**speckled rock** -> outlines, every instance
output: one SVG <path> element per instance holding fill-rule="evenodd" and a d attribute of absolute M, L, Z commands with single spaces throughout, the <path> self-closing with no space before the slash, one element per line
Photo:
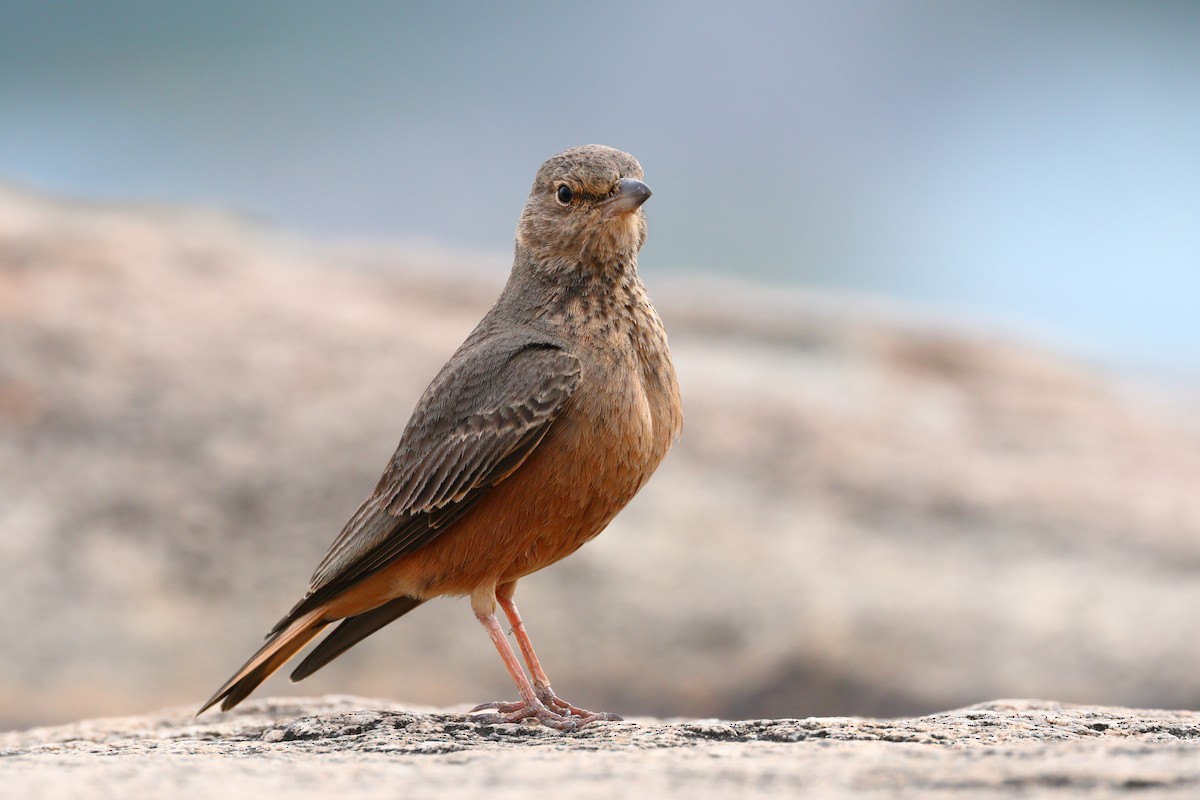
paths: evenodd
<path fill-rule="evenodd" d="M 740 721 L 639 719 L 593 726 L 569 735 L 532 725 L 482 725 L 458 713 L 401 707 L 387 702 L 348 697 L 307 700 L 256 700 L 233 712 L 193 719 L 187 710 L 88 722 L 0 735 L 0 782 L 5 796 L 46 798 L 162 796 L 235 800 L 273 793 L 293 797 L 469 797 L 512 798 L 560 794 L 582 798 L 622 796 L 707 798 L 838 797 L 1109 797 L 1140 789 L 1142 795 L 1192 797 L 1200 788 L 1200 714 L 1067 705 L 1036 701 L 1003 701 L 912 719 L 814 718 Z"/>

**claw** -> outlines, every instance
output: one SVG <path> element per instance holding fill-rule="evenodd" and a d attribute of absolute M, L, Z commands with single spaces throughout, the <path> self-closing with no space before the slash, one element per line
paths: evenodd
<path fill-rule="evenodd" d="M 562 731 L 574 731 L 587 722 L 566 714 L 562 714 L 552 710 L 539 701 L 535 700 L 529 703 L 516 702 L 510 703 L 486 703 L 472 710 L 471 720 L 484 724 L 518 723 L 531 718 L 548 727 Z M 493 709 L 499 713 L 479 714 L 475 715 L 473 711 Z"/>
<path fill-rule="evenodd" d="M 583 720 L 582 724 L 598 721 L 623 721 L 623 717 L 613 713 L 605 712 L 594 712 L 579 708 L 558 697 L 548 685 L 540 685 L 536 687 L 538 698 L 548 707 L 564 715 L 577 717 Z"/>
<path fill-rule="evenodd" d="M 503 713 L 511 713 L 523 707 L 521 702 L 491 701 L 478 705 L 467 712 L 469 714 L 473 714 L 480 711 L 489 710 L 494 710 Z"/>
<path fill-rule="evenodd" d="M 551 691 L 546 697 L 528 702 L 508 702 L 496 701 L 480 704 L 468 712 L 472 720 L 484 724 L 517 723 L 531 718 L 548 727 L 563 731 L 574 731 L 593 722 L 614 721 L 624 721 L 619 715 L 605 712 L 593 712 L 578 708 L 557 697 Z M 497 713 L 481 714 L 475 713 L 482 711 L 492 711 Z"/>

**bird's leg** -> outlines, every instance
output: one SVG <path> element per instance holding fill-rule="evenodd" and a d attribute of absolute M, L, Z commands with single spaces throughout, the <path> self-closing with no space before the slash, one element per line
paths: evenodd
<path fill-rule="evenodd" d="M 477 612 L 476 616 L 487 632 L 495 645 L 522 697 L 522 701 L 514 703 L 490 703 L 477 706 L 472 712 L 488 709 L 495 709 L 496 713 L 476 716 L 476 720 L 489 723 L 506 723 L 519 722 L 527 718 L 534 718 L 544 725 L 560 730 L 574 730 L 584 722 L 549 708 L 540 700 L 519 662 L 494 614 Z"/>
<path fill-rule="evenodd" d="M 615 714 L 604 712 L 593 712 L 578 708 L 558 697 L 552 690 L 549 679 L 540 664 L 519 612 L 512 597 L 515 584 L 506 584 L 497 589 L 496 598 L 506 614 L 525 661 L 533 678 L 532 687 L 538 699 L 549 708 L 562 714 L 580 718 L 579 725 L 597 721 L 619 721 L 623 718 Z"/>

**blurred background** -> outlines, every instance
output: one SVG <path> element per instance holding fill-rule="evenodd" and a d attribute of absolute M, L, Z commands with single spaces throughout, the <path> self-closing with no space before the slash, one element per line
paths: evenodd
<path fill-rule="evenodd" d="M 599 141 L 636 154 L 655 193 L 641 269 L 670 329 L 689 410 L 685 437 L 649 488 L 603 538 L 522 588 L 523 608 L 557 685 L 573 702 L 631 713 L 745 716 L 918 713 L 1005 695 L 1175 707 L 1200 704 L 1198 605 L 1200 439 L 1192 410 L 1200 351 L 1200 93 L 1200 6 L 1092 2 L 910 2 L 499 4 L 220 2 L 191 5 L 120 1 L 101 4 L 0 2 L 0 604 L 0 728 L 202 701 L 253 649 L 260 634 L 291 605 L 327 543 L 377 477 L 420 390 L 489 304 L 504 279 L 516 218 L 538 164 L 566 146 Z M 381 694 L 418 703 L 472 703 L 511 693 L 497 659 L 463 603 L 441 602 L 378 635 L 298 689 Z"/>
<path fill-rule="evenodd" d="M 596 141 L 630 150 L 644 162 L 659 197 L 645 259 L 657 270 L 704 271 L 875 293 L 1030 330 L 1099 360 L 1191 370 L 1200 351 L 1200 320 L 1192 301 L 1200 292 L 1200 101 L 1194 85 L 1200 70 L 1200 9 L 1189 4 L 873 2 L 728 5 L 683 3 L 489 4 L 214 2 L 200 8 L 150 2 L 0 4 L 0 173 L 11 182 L 75 196 L 210 204 L 250 212 L 290 228 L 324 234 L 421 239 L 504 252 L 536 164 L 566 146 Z"/>

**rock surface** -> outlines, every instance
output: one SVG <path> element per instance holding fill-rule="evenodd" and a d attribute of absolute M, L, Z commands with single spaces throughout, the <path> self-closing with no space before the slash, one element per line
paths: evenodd
<path fill-rule="evenodd" d="M 578 703 L 628 714 L 745 717 L 920 714 L 1000 696 L 1036 696 L 1110 705 L 1190 708 L 1200 701 L 1200 421 L 1181 396 L 1137 386 L 1042 350 L 839 298 L 663 278 L 647 258 L 642 272 L 668 326 L 687 405 L 684 436 L 647 488 L 601 537 L 567 560 L 523 581 L 517 597 L 556 688 Z M 199 703 L 249 655 L 271 624 L 297 599 L 325 548 L 379 475 L 422 388 L 490 304 L 507 274 L 505 259 L 307 241 L 216 213 L 66 203 L 0 189 L 0 680 L 0 729 Z M 306 694 L 349 691 L 429 704 L 473 703 L 512 693 L 507 677 L 464 602 L 434 602 L 379 633 L 297 688 Z M 276 695 L 289 685 L 277 677 L 262 692 Z"/>
<path fill-rule="evenodd" d="M 590 727 L 574 734 L 560 734 L 535 725 L 479 725 L 458 714 L 343 696 L 300 701 L 282 699 L 250 701 L 235 712 L 196 719 L 185 709 L 131 718 L 106 719 L 0 735 L 0 782 L 6 796 L 41 798 L 167 796 L 179 798 L 334 797 L 453 797 L 526 798 L 531 796 L 741 798 L 1109 796 L 1138 791 L 1138 796 L 1193 796 L 1200 788 L 1200 714 L 1067 705 L 1036 701 L 1000 701 L 912 719 L 817 718 L 740 721 L 639 719 Z"/>

